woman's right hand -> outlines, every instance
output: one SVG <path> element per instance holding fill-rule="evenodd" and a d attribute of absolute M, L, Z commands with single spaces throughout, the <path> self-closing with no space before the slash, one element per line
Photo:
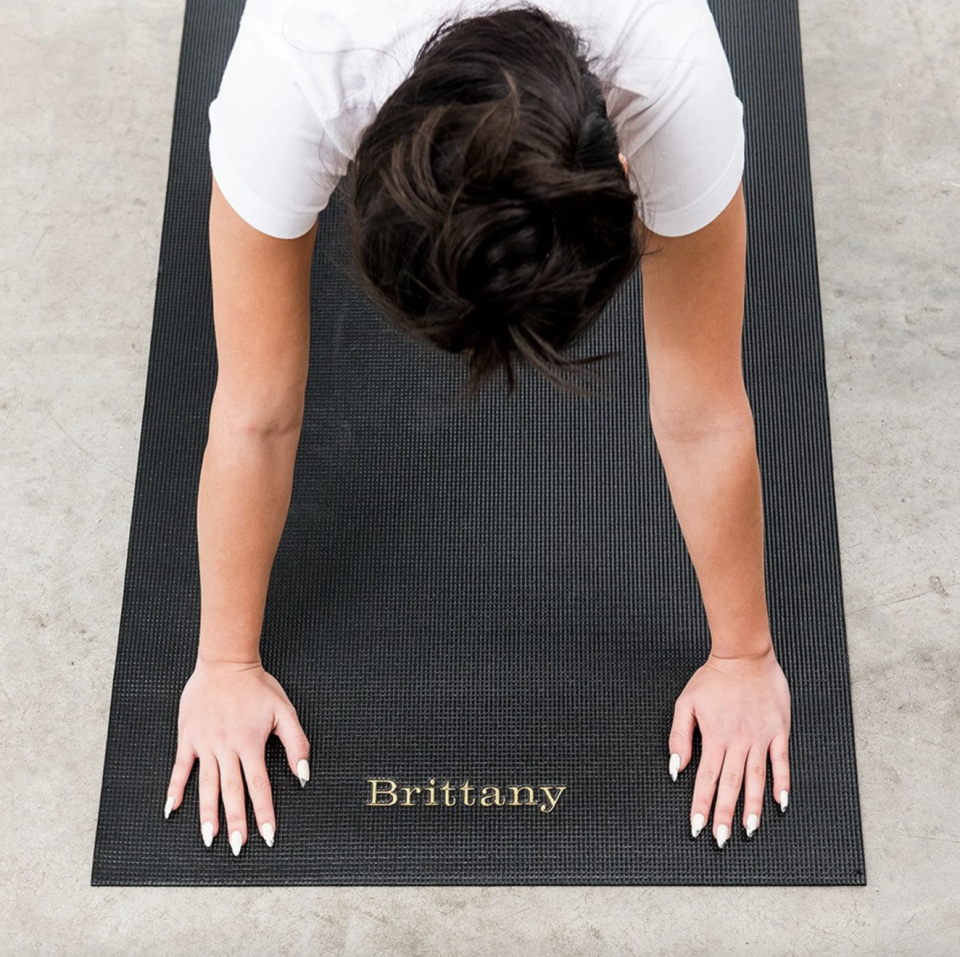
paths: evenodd
<path fill-rule="evenodd" d="M 236 857 L 247 839 L 247 822 L 244 781 L 249 789 L 260 834 L 268 845 L 272 846 L 277 827 L 264 755 L 266 739 L 275 732 L 284 746 L 291 771 L 298 776 L 302 787 L 309 778 L 309 744 L 294 708 L 278 681 L 264 670 L 259 661 L 247 663 L 199 661 L 181 694 L 178 725 L 178 748 L 165 807 L 165 818 L 182 803 L 184 789 L 195 760 L 199 758 L 199 803 L 201 834 L 208 848 L 219 829 L 219 800 L 222 796 L 231 848 Z"/>

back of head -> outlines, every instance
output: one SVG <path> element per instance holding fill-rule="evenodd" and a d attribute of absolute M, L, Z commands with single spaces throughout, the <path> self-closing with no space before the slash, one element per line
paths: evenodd
<path fill-rule="evenodd" d="M 593 321 L 619 286 L 639 263 L 643 236 L 636 213 L 636 196 L 620 163 L 616 129 L 607 117 L 602 93 L 574 29 L 530 5 L 441 24 L 419 52 L 412 72 L 390 96 L 360 139 L 348 191 L 348 214 L 355 267 L 365 293 L 400 329 L 445 351 L 469 355 L 472 392 L 502 365 L 510 388 L 514 385 L 513 357 L 521 357 L 563 388 L 572 388 L 559 371 L 578 371 L 599 357 L 572 359 L 561 354 Z"/>

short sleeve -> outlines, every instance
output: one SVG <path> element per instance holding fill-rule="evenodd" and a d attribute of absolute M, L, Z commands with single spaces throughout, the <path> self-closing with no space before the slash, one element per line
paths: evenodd
<path fill-rule="evenodd" d="M 709 224 L 723 211 L 735 194 L 744 173 L 744 133 L 742 104 L 735 92 L 730 68 L 710 11 L 697 18 L 677 55 L 673 57 L 654 87 L 643 94 L 617 87 L 608 95 L 608 110 L 618 129 L 622 149 L 638 184 L 640 218 L 649 229 L 664 236 L 687 235 Z"/>
<path fill-rule="evenodd" d="M 283 52 L 258 21 L 244 17 L 227 63 L 217 95 L 207 110 L 210 123 L 209 153 L 212 172 L 226 200 L 247 223 L 265 234 L 284 239 L 298 238 L 311 228 L 347 168 L 348 160 L 333 146 L 315 112 L 311 108 Z"/>

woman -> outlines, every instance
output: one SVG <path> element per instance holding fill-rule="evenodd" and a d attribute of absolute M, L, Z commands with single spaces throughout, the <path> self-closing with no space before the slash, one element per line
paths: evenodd
<path fill-rule="evenodd" d="M 785 811 L 789 789 L 790 693 L 772 646 L 765 600 L 760 482 L 752 415 L 740 370 L 745 263 L 742 111 L 706 0 L 547 0 L 540 7 L 367 0 L 337 11 L 324 0 L 249 0 L 211 115 L 210 244 L 219 370 L 197 500 L 202 603 L 197 664 L 181 695 L 178 748 L 164 815 L 180 805 L 193 762 L 198 759 L 201 833 L 208 847 L 217 833 L 221 797 L 235 856 L 247 839 L 244 777 L 263 839 L 271 846 L 277 828 L 263 752 L 266 739 L 276 732 L 302 785 L 309 779 L 309 743 L 282 687 L 260 665 L 259 640 L 269 575 L 288 509 L 307 378 L 310 272 L 318 214 L 353 158 L 347 195 L 358 277 L 372 300 L 401 328 L 439 348 L 468 357 L 473 388 L 501 367 L 512 385 L 512 361 L 525 360 L 564 388 L 580 365 L 562 355 L 639 262 L 641 267 L 651 420 L 682 532 L 695 567 L 711 631 L 711 651 L 675 703 L 668 768 L 673 780 L 690 763 L 695 723 L 703 738 L 689 821 L 696 838 L 714 807 L 712 833 L 723 847 L 742 787 L 747 837 L 759 826 L 770 753 L 774 793 Z"/>

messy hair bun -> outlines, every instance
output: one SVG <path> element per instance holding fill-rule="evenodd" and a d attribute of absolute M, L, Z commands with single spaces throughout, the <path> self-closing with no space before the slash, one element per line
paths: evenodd
<path fill-rule="evenodd" d="M 616 130 L 608 118 L 600 85 L 572 28 L 529 4 L 483 16 L 442 23 L 420 50 L 412 72 L 389 97 L 360 139 L 348 190 L 348 214 L 355 266 L 364 292 L 401 330 L 448 352 L 469 354 L 471 393 L 502 365 L 511 390 L 514 385 L 513 357 L 521 357 L 562 388 L 582 393 L 558 373 L 574 372 L 604 356 L 573 359 L 561 354 L 593 321 L 619 286 L 639 263 L 644 238 L 636 214 L 637 198 L 620 163 Z"/>

